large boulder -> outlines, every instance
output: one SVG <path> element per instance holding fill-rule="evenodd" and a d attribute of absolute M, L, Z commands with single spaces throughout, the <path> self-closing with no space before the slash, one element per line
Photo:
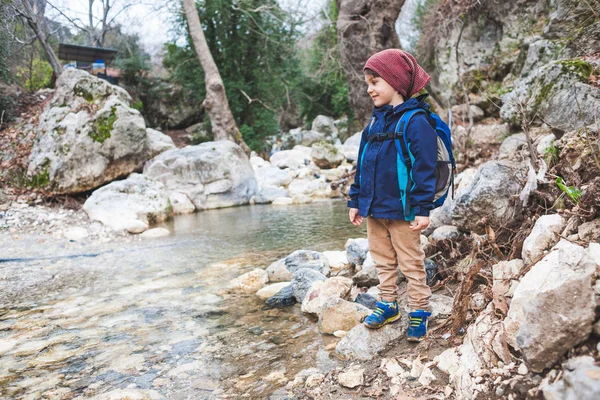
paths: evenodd
<path fill-rule="evenodd" d="M 319 315 L 323 309 L 325 303 L 330 297 L 344 298 L 348 293 L 352 285 L 352 280 L 344 277 L 332 277 L 325 281 L 321 281 L 314 283 L 307 293 L 302 303 L 301 311 L 305 313 Z"/>
<path fill-rule="evenodd" d="M 192 91 L 172 82 L 168 82 L 160 79 L 153 79 L 148 91 L 142 98 L 145 118 L 147 119 L 149 125 L 161 129 L 182 129 L 187 128 L 201 121 L 204 113 L 203 106 Z"/>
<path fill-rule="evenodd" d="M 345 331 L 349 331 L 363 320 L 367 316 L 371 313 L 370 309 L 358 303 L 348 301 L 335 296 L 329 298 L 325 301 L 319 316 L 318 328 L 321 333 L 332 334 L 336 331 L 340 330 Z"/>
<path fill-rule="evenodd" d="M 591 332 L 595 316 L 595 303 L 592 282 L 596 266 L 585 249 L 562 239 L 551 253 L 535 264 L 529 272 L 524 276 L 516 289 L 504 323 L 507 334 L 507 340 L 510 345 L 521 352 L 530 370 L 539 372 L 553 365 L 567 351 L 587 338 Z"/>
<path fill-rule="evenodd" d="M 544 255 L 544 252 L 552 247 L 558 242 L 561 233 L 566 224 L 565 218 L 558 214 L 541 216 L 536 222 L 529 236 L 524 240 L 522 248 L 522 257 L 525 263 L 529 264 L 538 260 Z"/>
<path fill-rule="evenodd" d="M 338 129 L 335 124 L 335 121 L 331 118 L 323 115 L 319 115 L 313 120 L 311 128 L 312 131 L 316 131 L 325 135 L 331 138 L 338 138 Z"/>
<path fill-rule="evenodd" d="M 144 120 L 138 111 L 130 107 L 131 98 L 125 90 L 83 71 L 70 69 L 63 72 L 57 81 L 54 95 L 40 116 L 36 136 L 30 156 L 27 174 L 34 184 L 51 190 L 56 193 L 75 193 L 89 191 L 121 177 L 126 176 L 140 168 L 150 155 L 149 143 Z"/>
<path fill-rule="evenodd" d="M 319 168 L 326 169 L 330 169 L 338 167 L 346 158 L 336 147 L 329 143 L 324 142 L 320 142 L 313 145 L 311 155 L 313 161 Z"/>
<path fill-rule="evenodd" d="M 291 173 L 290 169 L 281 169 L 275 166 L 270 165 L 266 165 L 259 168 L 254 168 L 256 178 L 259 188 L 270 187 L 284 187 L 290 184 L 293 179 L 295 174 Z"/>
<path fill-rule="evenodd" d="M 257 185 L 253 169 L 245 153 L 238 145 L 231 141 L 206 142 L 195 146 L 188 146 L 180 149 L 170 150 L 159 155 L 146 164 L 144 168 L 144 174 L 163 183 L 169 192 L 177 192 L 186 194 L 198 210 L 218 208 L 247 204 L 252 196 L 257 193 Z"/>
<path fill-rule="evenodd" d="M 295 169 L 299 169 L 306 166 L 310 163 L 310 157 L 311 156 L 300 150 L 295 149 L 291 150 L 286 150 L 280 151 L 276 153 L 271 156 L 271 164 L 278 167 L 282 169 L 286 168 Z"/>
<path fill-rule="evenodd" d="M 132 233 L 139 233 L 149 228 L 150 225 L 166 220 L 172 213 L 172 209 L 167 192 L 161 183 L 154 181 L 143 175 L 134 173 L 124 180 L 113 182 L 93 192 L 84 204 L 83 208 L 90 218 L 119 231 L 125 230 Z"/>
<path fill-rule="evenodd" d="M 456 199 L 452 209 L 453 219 L 452 224 L 466 231 L 483 232 L 484 226 L 480 223 L 484 219 L 492 226 L 499 226 L 514 216 L 515 209 L 513 197 L 519 194 L 522 188 L 521 184 L 527 171 L 527 166 L 520 164 L 496 161 L 489 161 L 481 166 L 478 170 L 472 181 Z"/>

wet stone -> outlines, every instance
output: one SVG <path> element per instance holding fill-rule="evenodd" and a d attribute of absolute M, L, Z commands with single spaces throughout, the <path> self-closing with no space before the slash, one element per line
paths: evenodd
<path fill-rule="evenodd" d="M 377 300 L 375 297 L 370 294 L 366 293 L 360 293 L 356 298 L 355 302 L 360 304 L 370 309 L 374 310 L 376 307 Z"/>
<path fill-rule="evenodd" d="M 255 335 L 262 335 L 263 332 L 264 334 L 264 329 L 260 328 L 262 327 L 257 326 L 249 329 L 249 332 Z"/>
<path fill-rule="evenodd" d="M 266 305 L 270 307 L 279 308 L 283 308 L 293 306 L 297 301 L 293 294 L 293 289 L 292 284 L 280 290 L 276 295 L 275 295 L 270 298 L 266 301 Z"/>
<path fill-rule="evenodd" d="M 201 341 L 196 339 L 184 340 L 186 341 L 179 342 L 173 345 L 171 351 L 171 355 L 185 355 L 194 352 L 199 345 L 200 345 Z"/>

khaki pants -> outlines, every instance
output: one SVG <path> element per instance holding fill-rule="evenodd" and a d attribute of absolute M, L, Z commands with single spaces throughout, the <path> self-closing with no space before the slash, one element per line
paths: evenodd
<path fill-rule="evenodd" d="M 371 255 L 376 265 L 380 283 L 379 287 L 383 301 L 397 301 L 398 291 L 397 283 L 398 273 L 398 266 L 407 279 L 407 287 L 408 301 L 411 311 L 418 310 L 428 310 L 431 291 L 426 284 L 426 274 L 424 266 L 424 253 L 420 245 L 420 232 L 409 230 L 409 221 L 384 219 L 376 219 L 368 216 L 367 223 L 368 240 Z"/>

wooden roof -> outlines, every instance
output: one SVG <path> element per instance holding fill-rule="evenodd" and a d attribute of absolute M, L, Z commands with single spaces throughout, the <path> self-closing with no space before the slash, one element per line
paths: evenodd
<path fill-rule="evenodd" d="M 115 49 L 76 45 L 60 43 L 59 46 L 59 58 L 66 61 L 73 61 L 91 63 L 95 62 L 97 60 L 103 60 L 107 64 L 111 62 L 115 58 L 117 51 Z"/>

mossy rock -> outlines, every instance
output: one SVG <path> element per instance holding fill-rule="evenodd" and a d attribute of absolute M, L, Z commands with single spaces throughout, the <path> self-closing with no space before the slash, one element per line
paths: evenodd
<path fill-rule="evenodd" d="M 117 119 L 116 112 L 116 107 L 112 106 L 109 116 L 102 116 L 97 118 L 90 132 L 89 131 L 89 135 L 95 142 L 103 143 L 110 138 L 114 123 Z"/>

